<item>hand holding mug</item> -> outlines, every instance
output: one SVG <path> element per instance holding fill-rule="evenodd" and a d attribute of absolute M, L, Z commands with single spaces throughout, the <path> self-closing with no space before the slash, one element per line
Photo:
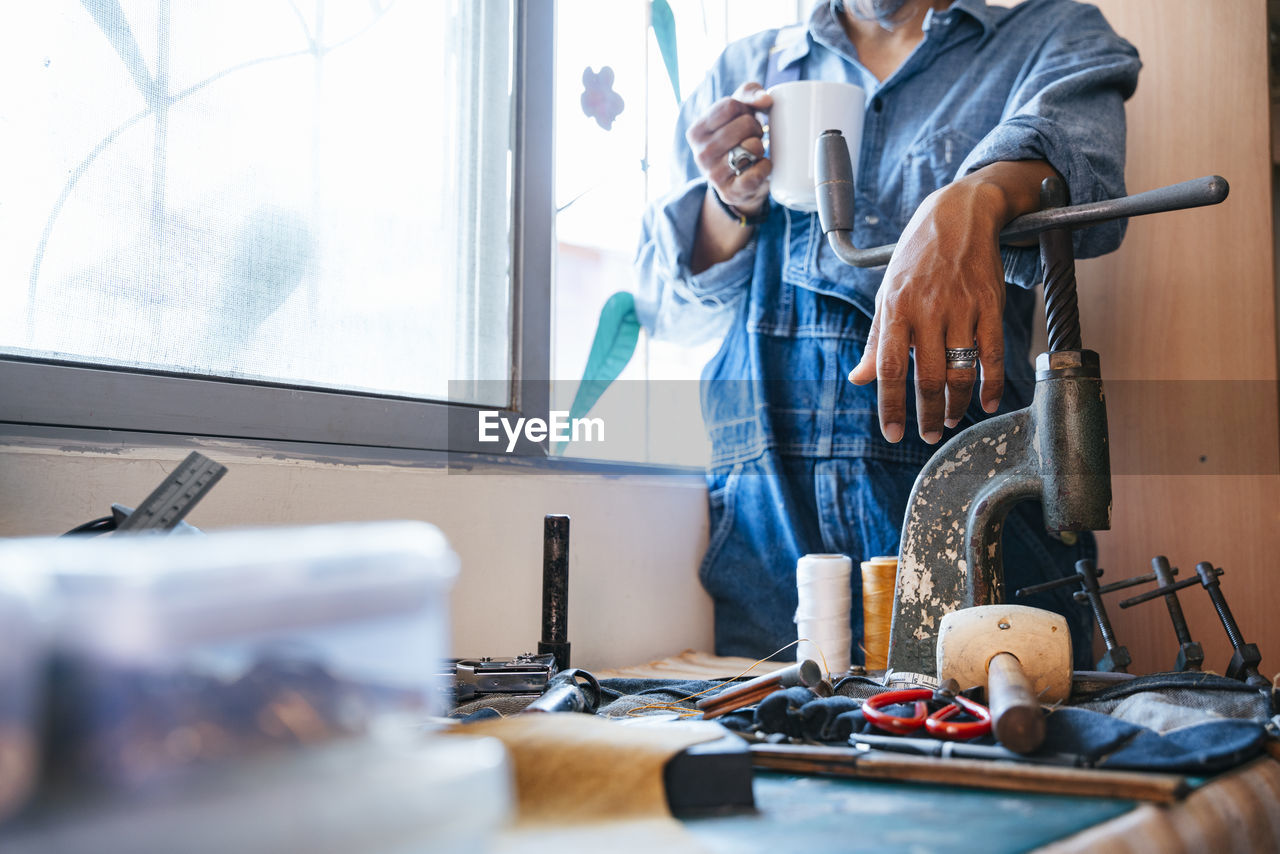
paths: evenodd
<path fill-rule="evenodd" d="M 767 112 L 774 102 L 759 83 L 749 82 L 739 87 L 731 96 L 716 101 L 687 131 L 686 137 L 699 167 L 722 200 L 748 215 L 758 213 L 765 205 L 769 192 L 769 179 L 773 165 L 764 155 L 763 128 L 756 116 L 757 112 Z M 750 163 L 748 158 L 739 158 L 736 166 L 730 163 L 730 153 L 740 147 L 757 159 Z"/>

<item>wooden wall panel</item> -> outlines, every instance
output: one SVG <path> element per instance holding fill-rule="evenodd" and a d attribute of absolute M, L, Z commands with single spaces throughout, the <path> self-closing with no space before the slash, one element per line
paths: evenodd
<path fill-rule="evenodd" d="M 1165 553 L 1186 577 L 1202 559 L 1226 568 L 1222 587 L 1246 637 L 1261 647 L 1265 673 L 1280 673 L 1280 430 L 1276 389 L 1277 359 L 1266 0 L 1095 0 L 1117 31 L 1136 45 L 1145 64 L 1137 92 L 1130 102 L 1127 183 L 1131 193 L 1216 172 L 1231 182 L 1230 199 L 1217 207 L 1132 220 L 1120 251 L 1079 265 L 1084 344 L 1099 351 L 1109 393 L 1114 478 L 1114 529 L 1099 536 L 1107 581 L 1147 572 L 1151 556 Z M 1176 647 L 1167 611 L 1160 602 L 1120 612 L 1118 594 L 1107 598 L 1119 638 L 1134 654 L 1136 673 L 1171 667 Z M 1208 666 L 1222 672 L 1231 649 L 1204 591 L 1194 587 L 1181 596 L 1195 638 L 1204 644 Z"/>

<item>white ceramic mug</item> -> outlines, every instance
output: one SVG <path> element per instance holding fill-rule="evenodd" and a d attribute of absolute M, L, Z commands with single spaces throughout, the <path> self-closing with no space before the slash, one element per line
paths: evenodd
<path fill-rule="evenodd" d="M 794 81 L 776 85 L 767 91 L 775 101 L 769 113 L 769 156 L 773 165 L 770 181 L 772 198 L 783 206 L 803 211 L 815 211 L 817 207 L 814 185 L 815 144 L 820 134 L 827 129 L 840 129 L 848 144 L 855 176 L 864 115 L 865 93 L 862 88 L 849 83 L 820 81 Z"/>

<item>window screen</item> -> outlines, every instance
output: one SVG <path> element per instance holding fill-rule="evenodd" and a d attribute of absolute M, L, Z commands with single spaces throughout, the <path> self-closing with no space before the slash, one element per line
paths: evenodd
<path fill-rule="evenodd" d="M 767 28 L 783 26 L 804 19 L 812 0 L 611 0 L 558 0 L 556 28 L 556 265 L 552 365 L 554 410 L 574 411 L 602 312 L 612 294 L 634 289 L 632 266 L 645 205 L 672 189 L 671 156 L 680 101 L 692 94 L 727 43 Z M 608 443 L 572 442 L 564 452 L 571 456 L 669 464 L 704 465 L 711 450 L 701 425 L 699 375 L 719 346 L 719 341 L 692 348 L 650 338 L 642 332 L 624 370 L 589 410 L 576 413 L 602 417 L 610 426 Z"/>
<path fill-rule="evenodd" d="M 512 9 L 505 0 L 44 0 L 7 6 L 0 41 L 0 326 L 0 353 L 37 359 L 424 399 L 443 399 L 472 380 L 483 404 L 505 405 L 511 363 Z"/>

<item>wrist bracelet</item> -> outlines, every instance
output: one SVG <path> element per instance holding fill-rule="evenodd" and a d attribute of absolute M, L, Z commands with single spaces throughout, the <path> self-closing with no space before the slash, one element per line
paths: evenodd
<path fill-rule="evenodd" d="M 751 215 L 745 214 L 736 207 L 723 200 L 719 195 L 714 186 L 708 185 L 715 200 L 725 213 L 738 222 L 739 227 L 743 228 L 762 224 L 768 219 L 770 203 L 767 197 L 764 207 L 758 213 Z"/>

